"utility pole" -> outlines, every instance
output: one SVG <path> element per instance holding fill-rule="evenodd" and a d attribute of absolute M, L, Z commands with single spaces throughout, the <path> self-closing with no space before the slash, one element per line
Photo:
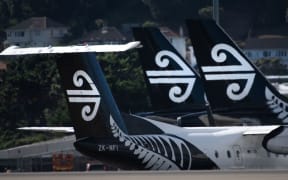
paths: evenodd
<path fill-rule="evenodd" d="M 213 10 L 213 18 L 218 25 L 219 23 L 219 0 L 212 0 Z"/>

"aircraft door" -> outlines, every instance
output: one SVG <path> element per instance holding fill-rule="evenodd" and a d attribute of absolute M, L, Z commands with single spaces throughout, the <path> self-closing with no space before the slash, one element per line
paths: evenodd
<path fill-rule="evenodd" d="M 235 167 L 243 167 L 243 160 L 242 153 L 240 145 L 233 145 L 232 150 L 233 150 L 234 158 Z"/>

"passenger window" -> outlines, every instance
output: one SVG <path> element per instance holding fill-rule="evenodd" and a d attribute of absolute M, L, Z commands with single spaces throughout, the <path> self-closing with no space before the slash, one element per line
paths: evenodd
<path fill-rule="evenodd" d="M 219 156 L 218 152 L 216 150 L 215 152 L 215 157 L 218 158 Z"/>
<path fill-rule="evenodd" d="M 227 157 L 230 158 L 231 158 L 231 154 L 229 150 L 227 152 Z"/>

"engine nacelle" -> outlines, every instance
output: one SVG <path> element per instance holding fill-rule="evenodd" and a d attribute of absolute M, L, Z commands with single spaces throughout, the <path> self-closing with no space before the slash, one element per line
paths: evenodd
<path fill-rule="evenodd" d="M 287 127 L 282 126 L 274 130 L 270 133 L 264 137 L 263 144 L 264 147 L 267 151 L 278 154 L 288 154 L 288 127 Z"/>

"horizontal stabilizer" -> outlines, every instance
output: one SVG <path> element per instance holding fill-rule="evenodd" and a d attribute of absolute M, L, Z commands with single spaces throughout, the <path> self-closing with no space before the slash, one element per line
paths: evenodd
<path fill-rule="evenodd" d="M 253 126 L 250 127 L 245 131 L 243 133 L 244 136 L 251 135 L 264 135 L 268 134 L 279 127 L 281 126 L 278 125 L 274 125 L 276 126 L 257 126 L 253 127 Z"/>
<path fill-rule="evenodd" d="M 70 133 L 74 133 L 74 128 L 72 127 L 20 127 L 22 128 L 16 128 L 19 130 L 36 131 L 45 132 L 59 132 Z"/>
<path fill-rule="evenodd" d="M 11 46 L 7 48 L 0 53 L 0 55 L 19 55 L 40 54 L 55 54 L 72 53 L 93 52 L 121 52 L 129 50 L 137 47 L 141 45 L 139 41 L 133 41 L 135 42 L 130 42 L 126 44 L 122 44 L 92 45 L 85 45 L 65 46 L 58 46 L 52 47 L 54 46 L 42 47 L 34 47 L 22 48 L 18 46 Z"/>

